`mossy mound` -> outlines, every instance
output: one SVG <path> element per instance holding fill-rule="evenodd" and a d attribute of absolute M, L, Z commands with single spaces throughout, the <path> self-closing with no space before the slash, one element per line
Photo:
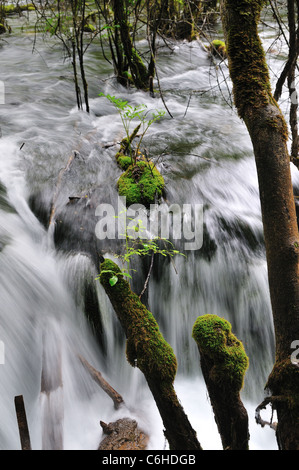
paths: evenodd
<path fill-rule="evenodd" d="M 154 165 L 151 163 L 140 161 L 133 165 L 130 165 L 124 173 L 120 177 L 118 181 L 118 191 L 120 196 L 126 197 L 126 202 L 128 206 L 137 203 L 142 204 L 146 207 L 153 203 L 162 196 L 164 187 L 165 185 L 163 177 Z"/>
<path fill-rule="evenodd" d="M 222 58 L 226 58 L 227 56 L 226 45 L 224 41 L 220 40 L 213 40 L 211 43 L 210 47 L 209 45 L 209 50 L 213 55 L 217 56 L 217 55 L 221 57 Z"/>
<path fill-rule="evenodd" d="M 244 377 L 249 364 L 248 358 L 242 344 L 231 331 L 231 324 L 226 320 L 216 315 L 208 314 L 197 318 L 192 331 L 192 336 L 198 346 L 200 353 L 209 358 L 213 362 L 213 367 L 210 374 L 211 378 L 216 380 L 219 386 L 227 384 L 235 391 L 239 391 L 243 387 Z"/>

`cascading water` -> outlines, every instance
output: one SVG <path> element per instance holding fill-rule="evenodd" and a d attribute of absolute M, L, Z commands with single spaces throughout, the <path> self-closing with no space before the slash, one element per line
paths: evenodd
<path fill-rule="evenodd" d="M 86 64 L 90 78 L 91 114 L 87 115 L 75 109 L 71 73 L 62 62 L 59 48 L 48 49 L 43 41 L 36 41 L 34 54 L 30 35 L 19 33 L 6 38 L 0 50 L 2 69 L 0 76 L 5 85 L 5 104 L 1 105 L 0 188 L 0 338 L 5 348 L 4 363 L 0 365 L 0 449 L 20 449 L 13 399 L 17 394 L 24 397 L 33 448 L 96 449 L 102 434 L 99 421 L 113 421 L 122 415 L 86 371 L 79 359 L 80 354 L 105 376 L 126 401 L 126 414 L 136 418 L 150 435 L 149 449 L 163 449 L 165 445 L 161 419 L 141 373 L 126 362 L 124 336 L 104 291 L 95 280 L 98 272 L 97 255 L 111 256 L 116 247 L 113 242 L 100 243 L 95 236 L 96 204 L 117 202 L 116 181 L 120 174 L 113 157 L 119 146 L 104 146 L 119 141 L 123 136 L 121 124 L 114 109 L 97 93 L 104 91 L 156 109 L 163 109 L 162 100 L 150 98 L 146 93 L 125 90 L 108 78 L 107 64 L 99 57 L 95 45 L 90 48 Z M 223 103 L 215 75 L 216 71 L 199 44 L 178 43 L 171 54 L 167 50 L 159 56 L 161 86 L 174 119 L 166 118 L 151 128 L 146 140 L 149 153 L 156 157 L 166 150 L 159 164 L 167 186 L 167 200 L 162 204 L 204 204 L 204 227 L 203 248 L 175 258 L 174 265 L 157 260 L 150 281 L 147 301 L 166 339 L 174 349 L 179 365 L 175 388 L 203 447 L 207 449 L 220 449 L 221 445 L 200 370 L 198 352 L 190 333 L 197 316 L 207 313 L 219 314 L 231 322 L 234 332 L 243 343 L 250 360 L 243 396 L 250 417 L 251 449 L 276 449 L 273 429 L 262 429 L 254 423 L 254 409 L 262 401 L 264 384 L 273 362 L 274 344 L 257 181 L 251 145 L 246 129 L 232 110 Z M 87 304 L 100 318 L 100 326 L 86 319 Z M 81 198 L 73 203 L 69 197 Z"/>

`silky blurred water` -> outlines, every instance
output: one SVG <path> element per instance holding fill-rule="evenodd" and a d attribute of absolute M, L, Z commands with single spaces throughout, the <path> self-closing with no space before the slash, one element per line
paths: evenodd
<path fill-rule="evenodd" d="M 116 184 L 120 171 L 114 160 L 117 144 L 125 136 L 118 114 L 105 98 L 97 96 L 101 92 L 112 94 L 136 104 L 145 103 L 149 109 L 164 109 L 162 100 L 134 90 L 126 90 L 117 85 L 107 64 L 101 56 L 97 42 L 90 47 L 86 59 L 91 109 L 90 115 L 76 109 L 70 64 L 62 61 L 61 47 L 37 37 L 33 49 L 34 35 L 17 29 L 18 33 L 5 36 L 0 49 L 1 70 L 0 79 L 5 83 L 5 104 L 1 105 L 0 182 L 3 187 L 0 196 L 0 338 L 5 347 L 4 364 L 0 364 L 0 449 L 7 450 L 20 448 L 13 396 L 24 395 L 33 449 L 55 448 L 55 439 L 61 440 L 63 449 L 96 449 L 102 435 L 99 420 L 110 422 L 124 415 L 134 417 L 150 436 L 149 449 L 162 449 L 166 446 L 162 422 L 141 372 L 128 364 L 125 355 L 125 338 L 103 289 L 95 280 L 99 266 L 95 264 L 93 254 L 98 250 L 106 256 L 113 256 L 113 245 L 96 240 L 94 226 L 96 221 L 94 201 L 105 203 L 115 202 L 117 197 Z M 222 316 L 230 321 L 234 332 L 243 343 L 250 360 L 242 397 L 250 415 L 251 449 L 277 449 L 273 429 L 261 428 L 254 422 L 254 410 L 264 397 L 263 387 L 273 364 L 274 342 L 256 172 L 251 143 L 244 125 L 230 106 L 229 82 L 226 64 L 215 66 L 198 41 L 191 44 L 181 42 L 161 51 L 159 57 L 159 75 L 164 98 L 172 117 L 166 112 L 164 119 L 151 127 L 144 141 L 150 155 L 159 160 L 159 168 L 165 179 L 167 191 L 163 205 L 204 204 L 204 248 L 175 257 L 174 264 L 157 260 L 148 286 L 148 304 L 166 339 L 172 346 L 178 358 L 178 371 L 175 388 L 203 447 L 207 449 L 221 449 L 221 444 L 201 374 L 197 348 L 191 336 L 192 326 L 199 315 L 210 313 Z M 124 398 L 127 407 L 115 412 L 112 402 L 92 379 L 79 361 L 79 355 L 84 356 Z M 102 328 L 101 345 L 84 313 L 85 285 L 91 285 L 97 296 Z M 84 207 L 69 213 L 69 197 L 87 197 Z M 55 235 L 62 219 L 68 223 L 57 244 Z M 50 218 L 49 208 L 54 203 L 53 224 L 48 225 Z M 19 19 L 12 21 L 17 28 Z"/>

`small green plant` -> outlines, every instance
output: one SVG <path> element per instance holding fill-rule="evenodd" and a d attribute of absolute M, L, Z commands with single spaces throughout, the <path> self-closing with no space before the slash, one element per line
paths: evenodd
<path fill-rule="evenodd" d="M 160 120 L 165 114 L 165 112 L 161 110 L 156 110 L 152 112 L 150 118 L 148 118 L 149 111 L 144 103 L 134 106 L 130 105 L 127 100 L 123 100 L 109 94 L 100 93 L 99 96 L 105 97 L 116 108 L 119 113 L 126 136 L 122 143 L 128 147 L 125 149 L 129 154 L 132 164 L 135 164 L 138 157 L 142 154 L 141 149 L 141 145 L 145 135 L 152 124 Z M 138 137 L 138 141 L 135 150 L 132 146 L 132 141 L 136 136 L 141 128 L 141 133 Z M 137 124 L 133 133 L 131 127 L 132 123 L 137 120 Z"/>
<path fill-rule="evenodd" d="M 127 217 L 127 209 L 125 208 L 116 218 L 124 216 L 125 220 L 125 232 L 123 235 L 125 238 L 125 249 L 123 254 L 119 255 L 115 255 L 115 257 L 121 259 L 122 263 L 126 266 L 118 273 L 106 270 L 105 273 L 111 273 L 111 277 L 109 278 L 109 282 L 112 287 L 118 282 L 118 276 L 125 276 L 132 279 L 131 259 L 134 257 L 151 256 L 153 257 L 158 254 L 167 257 L 173 257 L 176 255 L 186 256 L 177 250 L 175 250 L 173 244 L 169 240 L 157 236 L 149 239 L 142 237 L 142 233 L 146 230 L 142 220 L 133 218 Z M 130 225 L 126 224 L 128 220 L 131 221 Z M 150 273 L 149 271 L 146 284 L 147 284 Z M 99 281 L 100 275 L 95 278 Z M 162 243 L 165 248 L 160 248 Z M 141 292 L 143 293 L 145 289 Z"/>

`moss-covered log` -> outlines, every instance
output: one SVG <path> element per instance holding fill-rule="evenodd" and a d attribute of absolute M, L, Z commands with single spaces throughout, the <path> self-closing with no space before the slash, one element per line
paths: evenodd
<path fill-rule="evenodd" d="M 152 313 L 147 310 L 136 294 L 132 292 L 129 283 L 122 277 L 120 268 L 111 260 L 105 260 L 101 265 L 100 281 L 108 296 L 127 337 L 126 351 L 127 359 L 130 364 L 139 368 L 144 375 L 155 400 L 165 427 L 165 434 L 171 450 L 200 450 L 201 446 L 197 439 L 196 434 L 189 421 L 177 397 L 173 384 L 177 369 L 177 361 L 172 349 L 165 340 Z M 118 276 L 118 282 L 111 287 L 109 280 L 114 276 Z"/>
<path fill-rule="evenodd" d="M 277 436 L 279 447 L 284 450 L 299 449 L 299 369 L 291 360 L 292 351 L 291 346 L 293 341 L 299 338 L 299 239 L 290 167 L 290 158 L 287 147 L 288 134 L 285 119 L 272 95 L 268 69 L 262 44 L 258 34 L 258 26 L 262 9 L 265 4 L 264 0 L 223 0 L 222 17 L 225 34 L 230 75 L 233 83 L 234 100 L 240 116 L 246 124 L 253 144 L 258 177 L 267 261 L 270 292 L 275 330 L 276 350 L 275 364 L 266 386 L 273 395 L 272 404 L 276 408 L 278 417 Z"/>
<path fill-rule="evenodd" d="M 203 374 L 207 387 L 219 432 L 224 450 L 247 450 L 249 437 L 248 426 L 248 416 L 245 408 L 240 398 L 240 391 L 243 385 L 244 376 L 248 366 L 248 359 L 241 342 L 232 334 L 230 323 L 226 320 L 215 315 L 206 315 L 198 317 L 194 325 L 192 335 L 197 344 L 200 354 L 200 361 Z"/>

